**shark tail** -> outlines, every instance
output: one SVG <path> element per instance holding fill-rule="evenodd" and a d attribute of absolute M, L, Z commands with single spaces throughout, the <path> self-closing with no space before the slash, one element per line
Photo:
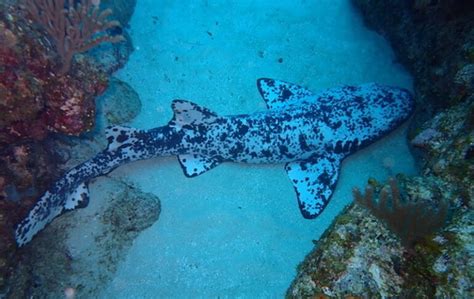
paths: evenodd
<path fill-rule="evenodd" d="M 33 208 L 29 213 L 27 217 L 22 220 L 17 226 L 15 230 L 15 239 L 18 246 L 21 247 L 31 241 L 34 236 L 44 228 L 58 216 L 67 211 L 73 210 L 77 208 L 85 208 L 89 202 L 89 191 L 86 183 L 81 183 L 76 189 L 69 193 L 59 192 L 52 192 L 48 191 L 41 197 Z"/>

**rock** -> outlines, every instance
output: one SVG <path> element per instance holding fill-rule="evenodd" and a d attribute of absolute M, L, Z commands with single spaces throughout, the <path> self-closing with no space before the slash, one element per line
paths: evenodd
<path fill-rule="evenodd" d="M 336 218 L 334 222 L 319 241 L 315 248 L 298 268 L 298 275 L 287 292 L 287 297 L 294 298 L 305 298 L 316 297 L 322 295 L 340 298 L 350 296 L 369 298 L 376 296 L 393 297 L 400 293 L 403 283 L 403 277 L 398 273 L 400 264 L 403 259 L 403 251 L 398 240 L 373 216 L 364 209 L 356 205 L 352 205 Z"/>
<path fill-rule="evenodd" d="M 418 147 L 424 147 L 428 146 L 429 143 L 441 135 L 437 130 L 430 128 L 424 130 L 420 133 L 413 139 L 412 138 L 411 144 Z"/>
<path fill-rule="evenodd" d="M 111 9 L 112 13 L 108 19 L 118 21 L 121 25 L 120 27 L 114 28 L 108 31 L 114 35 L 121 35 L 125 38 L 123 41 L 116 43 L 103 43 L 87 52 L 88 55 L 94 58 L 100 69 L 110 75 L 122 67 L 127 62 L 129 57 L 133 50 L 132 41 L 128 33 L 125 29 L 127 27 L 136 5 L 136 0 L 102 0 L 100 3 L 100 9 Z"/>
<path fill-rule="evenodd" d="M 108 89 L 105 94 L 101 97 L 99 106 L 105 116 L 108 125 L 118 125 L 127 123 L 131 121 L 140 113 L 141 107 L 141 103 L 138 95 L 132 87 L 126 83 L 116 78 L 112 78 Z"/>
<path fill-rule="evenodd" d="M 321 238 L 314 249 L 299 266 L 297 275 L 287 292 L 287 298 L 311 298 L 328 297 L 345 298 L 349 297 L 366 298 L 470 298 L 470 287 L 473 283 L 474 273 L 472 250 L 474 243 L 474 212 L 466 207 L 456 207 L 450 220 L 444 228 L 434 234 L 430 234 L 419 239 L 414 247 L 405 247 L 391 231 L 387 229 L 383 222 L 361 207 L 353 204 L 337 217 L 334 222 Z M 408 186 L 403 193 L 411 200 L 437 196 L 436 202 L 443 200 L 449 200 L 456 196 L 456 189 L 448 185 L 438 186 L 439 179 L 417 177 L 404 182 L 403 186 Z M 405 221 L 401 216 L 400 221 Z"/>
<path fill-rule="evenodd" d="M 435 206 L 441 202 L 449 202 L 451 216 L 439 231 L 421 236 L 410 245 L 400 243 L 392 232 L 385 227 L 382 221 L 354 204 L 341 213 L 319 241 L 317 246 L 299 267 L 297 276 L 287 293 L 288 297 L 302 298 L 313 297 L 345 297 L 349 296 L 377 298 L 390 297 L 413 298 L 471 298 L 474 274 L 472 258 L 474 239 L 474 184 L 474 97 L 473 93 L 474 25 L 474 2 L 445 0 L 437 1 L 397 1 L 353 0 L 354 5 L 360 9 L 367 24 L 381 33 L 391 42 L 399 61 L 409 69 L 415 78 L 415 88 L 416 102 L 424 109 L 419 109 L 415 115 L 410 134 L 411 144 L 420 148 L 421 176 L 405 179 L 402 194 L 409 200 L 425 202 Z M 405 221 L 401 214 L 400 221 Z"/>
<path fill-rule="evenodd" d="M 64 293 L 66 289 L 74 292 L 78 298 L 97 298 L 104 287 L 113 277 L 118 265 L 125 257 L 129 248 L 142 231 L 157 221 L 160 213 L 160 201 L 156 196 L 143 192 L 135 186 L 120 181 L 103 178 L 91 185 L 91 201 L 87 208 L 63 215 L 51 224 L 25 247 L 22 252 L 22 260 L 10 279 L 10 291 L 6 298 L 64 298 Z"/>
<path fill-rule="evenodd" d="M 458 90 L 453 89 L 453 83 L 460 66 L 464 66 L 472 63 L 473 51 L 474 5 L 474 1 L 462 1 L 444 0 L 434 1 L 424 0 L 410 1 L 388 0 L 384 1 L 370 0 L 352 0 L 355 6 L 361 11 L 366 24 L 382 34 L 390 41 L 399 61 L 409 70 L 414 77 L 416 94 L 420 95 L 417 99 L 418 103 L 436 109 L 444 108 L 457 104 L 465 98 L 465 94 L 460 94 Z M 424 107 L 427 112 L 431 110 Z"/>
<path fill-rule="evenodd" d="M 474 64 L 467 64 L 456 73 L 454 80 L 454 82 L 462 87 L 466 88 L 468 91 L 472 92 L 474 88 Z"/>

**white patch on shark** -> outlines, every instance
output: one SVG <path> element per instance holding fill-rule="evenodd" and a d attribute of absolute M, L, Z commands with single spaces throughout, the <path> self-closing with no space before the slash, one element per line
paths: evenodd
<path fill-rule="evenodd" d="M 89 191 L 87 185 L 86 187 L 86 183 L 81 183 L 75 190 L 69 194 L 68 193 L 66 201 L 63 207 L 67 210 L 72 210 L 78 207 L 84 207 L 88 205 L 89 201 Z"/>

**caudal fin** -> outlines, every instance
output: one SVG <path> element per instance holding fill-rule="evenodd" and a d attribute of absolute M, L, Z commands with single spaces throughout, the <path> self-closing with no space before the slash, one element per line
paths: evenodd
<path fill-rule="evenodd" d="M 53 186 L 53 189 L 44 193 L 42 197 L 37 202 L 33 208 L 29 212 L 28 216 L 21 221 L 16 228 L 15 233 L 15 238 L 19 247 L 23 246 L 32 240 L 35 235 L 36 235 L 58 216 L 67 211 L 79 208 L 83 208 L 87 206 L 89 201 L 89 191 L 86 183 L 82 183 L 73 191 L 66 194 L 63 192 L 57 191 Z"/>

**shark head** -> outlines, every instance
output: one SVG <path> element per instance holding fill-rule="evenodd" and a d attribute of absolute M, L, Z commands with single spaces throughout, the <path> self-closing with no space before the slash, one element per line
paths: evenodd
<path fill-rule="evenodd" d="M 364 115 L 372 119 L 371 124 L 371 129 L 379 131 L 379 133 L 386 133 L 397 127 L 406 120 L 407 120 L 414 110 L 415 105 L 414 98 L 409 90 L 402 88 L 389 86 L 372 83 L 360 85 L 359 91 L 365 103 Z"/>
<path fill-rule="evenodd" d="M 373 107 L 384 111 L 383 115 L 384 115 L 386 121 L 392 123 L 392 122 L 399 123 L 404 121 L 411 115 L 414 110 L 415 106 L 414 98 L 409 90 L 403 88 L 395 87 L 390 86 L 378 85 L 378 87 L 381 91 L 382 96 L 380 101 L 376 101 Z"/>

